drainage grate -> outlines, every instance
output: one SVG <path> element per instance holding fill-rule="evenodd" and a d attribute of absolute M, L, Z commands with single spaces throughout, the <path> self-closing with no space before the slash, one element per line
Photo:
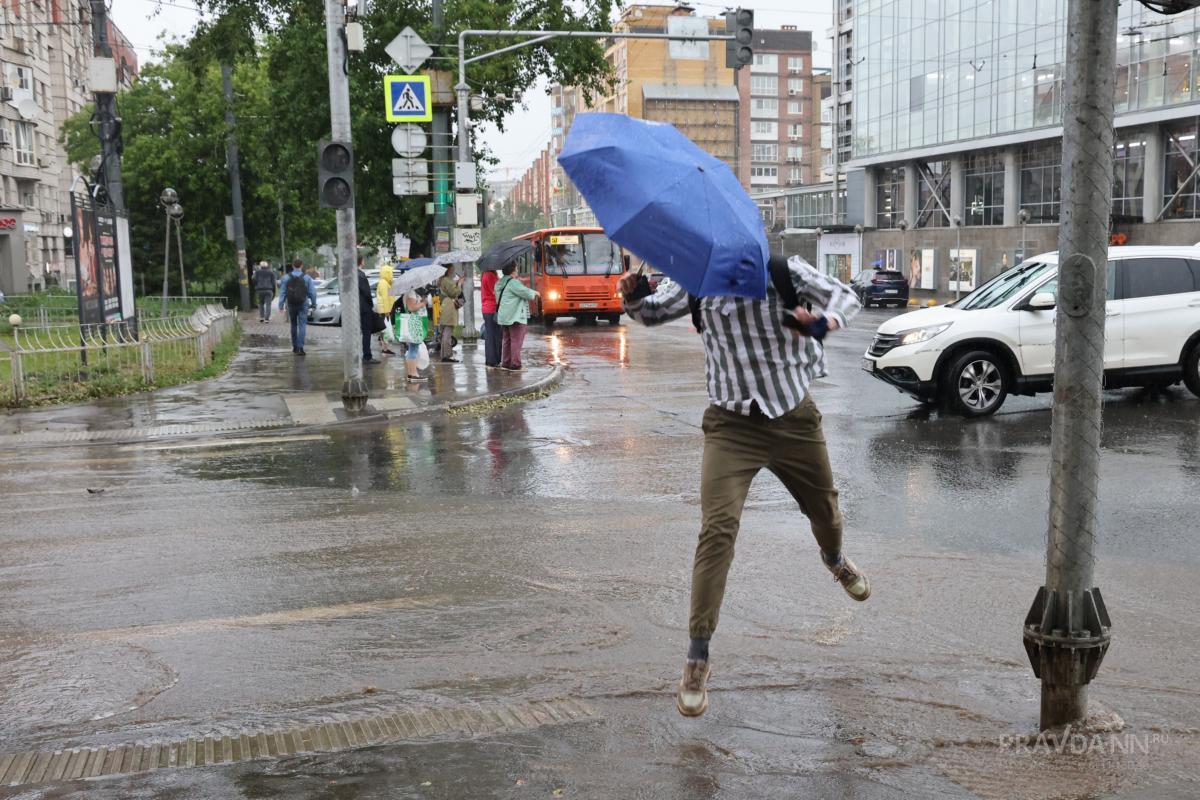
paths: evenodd
<path fill-rule="evenodd" d="M 481 704 L 474 706 L 434 707 L 398 712 L 382 712 L 371 715 L 268 730 L 246 730 L 236 734 L 195 737 L 163 742 L 149 742 L 97 748 L 78 748 L 0 755 L 0 786 L 17 786 L 111 776 L 156 770 L 224 764 L 318 752 L 332 752 L 373 745 L 456 734 L 487 735 L 528 730 L 544 726 L 569 723 L 595 717 L 595 711 L 582 701 L 569 698 L 516 704 Z"/>

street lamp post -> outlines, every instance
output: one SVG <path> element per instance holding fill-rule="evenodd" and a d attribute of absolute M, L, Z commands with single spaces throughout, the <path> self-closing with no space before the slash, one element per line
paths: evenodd
<path fill-rule="evenodd" d="M 902 218 L 896 226 L 901 230 L 902 236 L 902 253 L 903 263 L 908 266 L 909 272 L 908 278 L 910 287 L 913 285 L 912 264 L 912 260 L 909 253 L 907 245 L 907 231 L 909 227 L 907 220 Z"/>
<path fill-rule="evenodd" d="M 169 290 L 169 257 L 172 209 L 177 207 L 181 216 L 183 207 L 178 204 L 178 194 L 173 188 L 167 187 L 160 193 L 159 204 L 164 211 L 165 223 L 164 263 L 161 305 L 161 314 L 164 318 L 167 313 L 167 306 Z"/>
<path fill-rule="evenodd" d="M 1030 218 L 1030 213 L 1028 209 L 1022 208 L 1018 214 L 1018 218 L 1021 228 L 1021 239 L 1020 243 L 1021 255 L 1021 261 L 1024 261 L 1027 257 L 1026 226 Z"/>
<path fill-rule="evenodd" d="M 962 218 L 956 214 L 951 220 L 956 229 L 956 249 L 955 258 L 953 259 L 955 280 L 955 298 L 956 302 L 960 299 L 961 293 L 962 266 L 961 247 L 961 236 Z"/>

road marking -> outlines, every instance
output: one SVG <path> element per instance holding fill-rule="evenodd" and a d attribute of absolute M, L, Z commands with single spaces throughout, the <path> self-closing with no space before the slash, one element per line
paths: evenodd
<path fill-rule="evenodd" d="M 286 610 L 236 617 L 212 618 L 165 624 L 93 630 L 82 633 L 81 638 L 99 641 L 157 638 L 245 628 L 325 621 L 387 611 L 427 608 L 450 603 L 449 596 L 397 598 Z"/>
<path fill-rule="evenodd" d="M 189 442 L 154 444 L 133 444 L 121 446 L 121 450 L 146 451 L 192 450 L 196 449 L 234 447 L 256 445 L 285 444 L 294 442 L 317 441 L 329 441 L 331 437 L 323 434 L 304 434 L 289 436 L 265 436 L 259 437 L 223 439 L 195 442 Z"/>
<path fill-rule="evenodd" d="M 177 740 L 144 742 L 107 747 L 0 754 L 0 786 L 19 786 L 138 773 L 159 769 L 172 769 L 287 757 L 314 752 L 333 752 L 435 737 L 460 736 L 469 738 L 524 731 L 532 728 L 574 723 L 596 718 L 597 714 L 587 703 L 573 697 L 512 704 L 463 705 L 383 710 L 348 720 L 296 723 L 283 728 L 243 730 L 225 735 L 195 736 Z"/>

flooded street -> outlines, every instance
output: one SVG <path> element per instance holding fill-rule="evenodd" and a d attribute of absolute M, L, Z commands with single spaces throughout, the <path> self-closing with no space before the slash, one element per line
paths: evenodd
<path fill-rule="evenodd" d="M 846 552 L 872 577 L 872 599 L 852 604 L 823 568 L 806 522 L 778 481 L 764 472 L 752 488 L 712 656 L 711 710 L 699 720 L 680 717 L 672 696 L 685 653 L 688 589 L 699 518 L 700 417 L 706 405 L 701 345 L 690 327 L 574 326 L 530 330 L 529 361 L 560 360 L 570 368 L 555 394 L 486 415 L 177 441 L 12 450 L 0 469 L 0 755 L 299 730 L 333 719 L 379 718 L 413 709 L 546 708 L 548 721 L 402 736 L 371 746 L 0 790 L 0 798 L 764 797 L 957 798 L 1195 797 L 1200 774 L 1200 626 L 1191 615 L 1200 555 L 1200 403 L 1179 387 L 1157 395 L 1130 389 L 1106 394 L 1097 577 L 1114 622 L 1113 645 L 1089 694 L 1108 743 L 1082 754 L 1011 745 L 1013 737 L 1036 733 L 1039 689 L 1021 643 L 1021 625 L 1042 578 L 1048 497 L 1049 397 L 1012 398 L 995 418 L 969 421 L 930 410 L 858 370 L 860 356 L 886 312 L 872 311 L 829 340 L 830 375 L 815 386 L 847 525 Z"/>

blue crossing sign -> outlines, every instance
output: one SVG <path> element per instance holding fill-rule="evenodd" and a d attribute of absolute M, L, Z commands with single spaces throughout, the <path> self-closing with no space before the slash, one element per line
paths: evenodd
<path fill-rule="evenodd" d="M 390 122 L 427 122 L 432 120 L 432 110 L 430 77 L 426 75 L 386 75 L 384 79 L 386 110 L 386 120 Z"/>

